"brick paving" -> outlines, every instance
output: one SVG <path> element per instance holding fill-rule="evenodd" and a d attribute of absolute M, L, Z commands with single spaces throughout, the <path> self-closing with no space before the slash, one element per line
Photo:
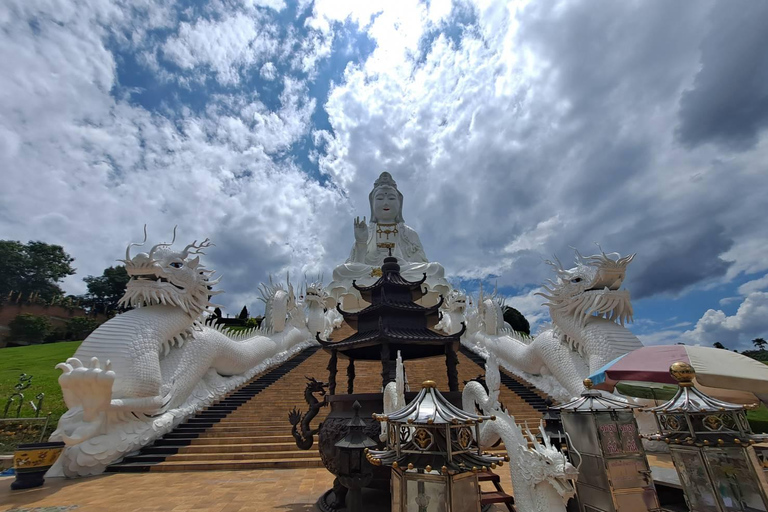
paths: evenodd
<path fill-rule="evenodd" d="M 65 511 L 88 512 L 186 512 L 250 512 L 271 511 L 294 512 L 314 512 L 318 510 L 313 503 L 332 485 L 333 476 L 324 469 L 304 469 L 186 472 L 120 473 L 77 479 L 48 479 L 42 488 L 14 491 L 9 490 L 13 477 L 0 477 L 0 512 L 61 512 Z M 370 493 L 365 501 L 367 512 L 388 512 L 388 495 L 384 493 Z M 508 466 L 498 470 L 504 490 L 512 490 Z M 507 509 L 495 504 L 492 512 L 500 512 Z"/>

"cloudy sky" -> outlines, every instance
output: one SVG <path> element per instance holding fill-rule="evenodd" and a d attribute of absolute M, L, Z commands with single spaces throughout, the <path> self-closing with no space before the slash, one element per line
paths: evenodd
<path fill-rule="evenodd" d="M 75 259 L 78 273 L 63 284 L 69 293 L 84 293 L 83 276 L 102 273 L 148 225 L 151 242 L 166 240 L 177 223 L 181 242 L 210 236 L 216 244 L 206 263 L 223 274 L 221 301 L 235 314 L 243 304 L 258 310 L 256 286 L 270 275 L 329 273 L 347 257 L 353 238 L 352 217 L 368 214 L 367 195 L 377 174 L 391 171 L 405 197 L 404 220 L 418 232 L 431 260 L 441 262 L 454 283 L 470 290 L 493 283 L 538 326 L 548 319 L 533 294 L 550 271 L 542 260 L 554 254 L 569 262 L 573 246 L 588 254 L 599 241 L 606 251 L 637 252 L 626 283 L 633 295 L 637 321 L 632 328 L 647 343 L 722 343 L 731 348 L 745 349 L 756 336 L 768 337 L 768 35 L 768 2 L 724 0 L 719 2 L 617 1 L 519 2 L 303 0 L 214 0 L 209 2 L 137 0 L 4 0 L 0 5 L 0 238 L 60 243 Z"/>

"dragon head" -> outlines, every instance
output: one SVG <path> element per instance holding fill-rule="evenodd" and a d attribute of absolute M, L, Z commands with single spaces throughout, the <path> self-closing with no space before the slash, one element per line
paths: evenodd
<path fill-rule="evenodd" d="M 485 294 L 481 282 L 479 290 L 479 294 L 477 304 L 477 310 L 480 327 L 486 334 L 495 335 L 506 330 L 503 315 L 505 304 L 505 297 L 498 294 L 497 288 L 494 289 L 493 293 L 489 295 Z"/>
<path fill-rule="evenodd" d="M 324 396 L 326 393 L 326 389 L 329 384 L 319 381 L 312 377 L 305 376 L 306 380 L 307 378 L 306 390 L 311 393 L 317 393 L 321 396 Z"/>
<path fill-rule="evenodd" d="M 450 312 L 454 312 L 462 314 L 466 313 L 467 307 L 467 293 L 457 289 L 452 289 L 448 294 L 444 305 L 444 309 Z"/>
<path fill-rule="evenodd" d="M 177 235 L 174 227 L 173 240 L 169 243 L 160 243 L 154 246 L 147 252 L 140 252 L 131 258 L 130 249 L 134 246 L 143 246 L 146 242 L 147 234 L 145 225 L 143 243 L 129 243 L 123 263 L 130 278 L 124 295 L 120 300 L 121 305 L 132 307 L 139 307 L 162 304 L 179 307 L 192 317 L 196 318 L 211 305 L 209 301 L 211 296 L 223 293 L 222 291 L 211 291 L 211 287 L 219 282 L 220 278 L 212 281 L 208 279 L 214 272 L 200 266 L 200 254 L 204 254 L 202 250 L 213 245 L 208 239 L 197 245 L 197 240 L 180 251 L 171 249 Z"/>
<path fill-rule="evenodd" d="M 636 255 L 622 257 L 617 253 L 606 254 L 601 249 L 600 254 L 584 257 L 576 250 L 575 268 L 565 270 L 557 258 L 546 262 L 552 266 L 556 274 L 556 280 L 548 279 L 548 285 L 544 285 L 545 293 L 536 293 L 547 299 L 546 305 L 550 307 L 552 311 L 572 315 L 582 327 L 593 316 L 599 316 L 623 324 L 632 321 L 633 313 L 628 290 L 619 290 L 626 275 L 626 268 Z"/>
<path fill-rule="evenodd" d="M 564 453 L 551 444 L 551 440 L 545 430 L 543 420 L 540 420 L 539 430 L 544 444 L 539 443 L 535 435 L 531 432 L 526 422 L 525 427 L 526 435 L 533 447 L 526 450 L 528 460 L 527 468 L 531 473 L 532 479 L 534 484 L 546 481 L 553 487 L 565 503 L 576 493 L 572 482 L 578 477 L 578 469 L 571 464 Z"/>

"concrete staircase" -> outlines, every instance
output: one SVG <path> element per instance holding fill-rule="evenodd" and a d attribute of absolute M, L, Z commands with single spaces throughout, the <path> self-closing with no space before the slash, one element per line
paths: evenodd
<path fill-rule="evenodd" d="M 294 407 L 306 412 L 307 406 L 303 396 L 307 376 L 326 381 L 329 354 L 314 347 L 302 352 L 279 367 L 258 376 L 217 403 L 188 420 L 150 446 L 145 447 L 137 454 L 107 468 L 108 472 L 176 471 L 323 467 L 316 446 L 306 451 L 298 449 L 291 434 L 288 412 Z M 509 375 L 503 373 L 500 399 L 519 422 L 527 421 L 534 432 L 539 424 L 544 399 L 524 383 Z M 425 379 L 435 380 L 442 391 L 448 388 L 445 357 L 435 357 L 405 362 L 407 377 L 413 391 L 418 390 Z M 376 361 L 355 361 L 355 393 L 381 392 L 380 363 Z M 478 356 L 461 352 L 459 356 L 459 382 L 470 380 L 483 373 L 483 367 L 473 360 Z M 336 393 L 346 393 L 347 360 L 339 359 Z M 327 415 L 330 408 L 324 407 L 311 423 L 316 427 Z M 504 453 L 504 446 L 494 447 L 493 452 Z"/>

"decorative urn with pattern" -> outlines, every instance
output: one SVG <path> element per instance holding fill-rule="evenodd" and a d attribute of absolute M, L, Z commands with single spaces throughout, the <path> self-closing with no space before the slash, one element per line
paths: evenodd
<path fill-rule="evenodd" d="M 434 381 L 424 381 L 422 389 L 415 399 L 397 411 L 373 416 L 380 422 L 386 422 L 387 436 L 386 450 L 367 450 L 368 461 L 375 466 L 390 466 L 392 470 L 391 491 L 391 512 L 417 511 L 422 512 L 480 512 L 480 488 L 477 473 L 502 465 L 508 458 L 482 452 L 476 441 L 479 436 L 479 424 L 485 421 L 495 421 L 495 416 L 479 416 L 456 407 L 437 390 Z"/>

